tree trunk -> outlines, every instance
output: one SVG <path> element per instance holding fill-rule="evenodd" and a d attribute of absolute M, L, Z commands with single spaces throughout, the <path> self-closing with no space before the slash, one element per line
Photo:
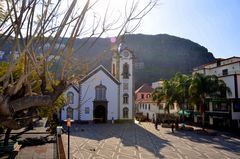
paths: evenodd
<path fill-rule="evenodd" d="M 203 100 L 200 106 L 201 110 L 202 122 L 202 129 L 205 130 L 205 112 L 204 103 L 205 103 Z"/>
<path fill-rule="evenodd" d="M 19 111 L 27 109 L 34 107 L 39 107 L 46 106 L 51 107 L 53 104 L 62 93 L 67 87 L 67 85 L 66 81 L 60 81 L 60 82 L 57 86 L 53 86 L 54 91 L 50 93 L 47 95 L 25 96 L 12 101 L 10 97 L 7 97 L 4 99 L 1 98 L 0 107 L 0 123 L 6 127 L 8 128 L 15 129 L 20 129 L 21 127 L 21 123 L 20 125 L 18 120 L 17 122 L 14 118 L 14 114 L 18 112 Z"/>
<path fill-rule="evenodd" d="M 205 112 L 203 112 L 202 115 L 202 129 L 205 130 Z"/>
<path fill-rule="evenodd" d="M 42 96 L 26 96 L 16 100 L 10 102 L 9 105 L 11 105 L 13 110 L 14 110 L 14 112 L 22 110 L 33 107 L 40 106 L 51 106 L 54 101 L 55 101 L 52 96 L 48 95 L 44 95 Z"/>
<path fill-rule="evenodd" d="M 7 146 L 9 142 L 8 143 L 10 135 L 12 129 L 8 128 L 7 129 L 7 130 L 5 134 L 4 142 L 4 146 Z"/>

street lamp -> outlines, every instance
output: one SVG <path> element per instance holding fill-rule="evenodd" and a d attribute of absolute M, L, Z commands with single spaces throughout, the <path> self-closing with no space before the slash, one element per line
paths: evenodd
<path fill-rule="evenodd" d="M 69 117 L 66 121 L 65 119 L 66 124 L 68 129 L 67 128 L 68 134 L 68 159 L 70 159 L 70 131 L 71 123 L 75 121 L 73 119 L 72 121 Z"/>

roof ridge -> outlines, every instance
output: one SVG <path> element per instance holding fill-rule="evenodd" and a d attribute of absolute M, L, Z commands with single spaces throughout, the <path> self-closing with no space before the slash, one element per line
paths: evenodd
<path fill-rule="evenodd" d="M 81 78 L 81 83 L 85 81 L 94 74 L 96 74 L 94 73 L 100 71 L 98 70 L 103 70 L 103 72 L 105 72 L 115 83 L 119 84 L 120 83 L 119 80 L 114 77 L 103 65 L 99 65 L 99 66 L 95 68 L 91 71 L 82 79 Z"/>

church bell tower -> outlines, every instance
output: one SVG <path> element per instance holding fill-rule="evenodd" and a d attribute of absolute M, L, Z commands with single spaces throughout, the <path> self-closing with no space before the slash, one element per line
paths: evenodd
<path fill-rule="evenodd" d="M 118 47 L 112 47 L 112 51 L 113 55 L 112 60 L 112 75 L 119 80 L 120 84 L 119 91 L 119 118 L 123 120 L 126 120 L 133 119 L 133 107 L 134 103 L 133 94 L 133 56 L 134 58 L 133 52 L 125 45 L 126 44 L 120 43 Z"/>

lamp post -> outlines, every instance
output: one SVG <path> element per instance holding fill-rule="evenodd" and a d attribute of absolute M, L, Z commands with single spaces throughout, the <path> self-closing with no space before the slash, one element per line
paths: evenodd
<path fill-rule="evenodd" d="M 69 117 L 67 120 L 65 120 L 67 126 L 68 138 L 68 159 L 70 159 L 70 132 L 71 122 L 73 122 L 73 119 L 72 121 Z"/>

